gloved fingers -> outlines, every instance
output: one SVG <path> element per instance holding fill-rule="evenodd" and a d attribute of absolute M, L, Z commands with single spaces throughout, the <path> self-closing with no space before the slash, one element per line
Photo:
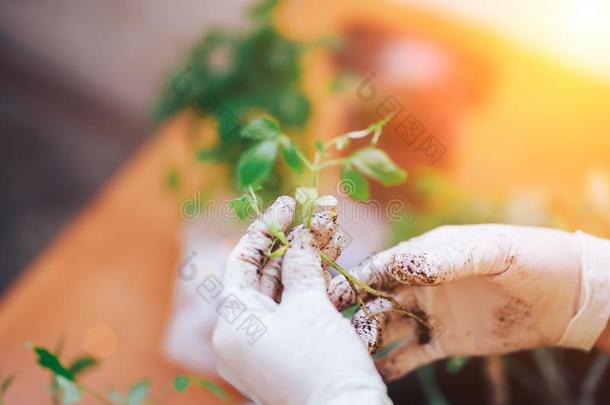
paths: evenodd
<path fill-rule="evenodd" d="M 278 230 L 285 231 L 293 221 L 296 203 L 291 197 L 281 196 L 263 214 L 261 218 L 254 221 L 249 227 L 229 256 L 226 263 L 224 281 L 225 286 L 258 289 L 259 284 L 258 271 L 266 258 L 266 253 L 271 247 L 275 240 L 270 228 L 275 226 Z"/>
<path fill-rule="evenodd" d="M 460 242 L 438 248 L 424 249 L 418 244 L 408 242 L 401 244 L 395 252 L 386 263 L 385 270 L 391 278 L 403 284 L 423 286 L 428 285 L 436 285 L 455 280 L 473 276 L 499 274 L 509 269 L 514 263 L 516 254 L 512 245 L 506 237 L 500 234 L 494 236 L 484 235 L 464 242 Z"/>
<path fill-rule="evenodd" d="M 365 303 L 368 314 L 361 308 L 353 316 L 352 323 L 357 334 L 366 346 L 370 354 L 374 354 L 383 343 L 384 332 L 390 315 L 388 311 L 392 309 L 392 304 L 387 300 L 380 297 Z"/>
<path fill-rule="evenodd" d="M 385 289 L 390 288 L 397 284 L 394 278 L 389 275 L 385 269 L 386 264 L 390 259 L 394 253 L 395 247 L 394 248 L 381 252 L 367 259 L 355 268 L 349 271 L 354 276 L 371 287 L 377 289 Z M 337 275 L 331 281 L 327 291 L 329 298 L 333 304 L 338 310 L 342 310 L 356 303 L 356 297 L 352 288 L 343 275 Z M 367 295 L 362 291 L 358 291 L 364 296 Z"/>
<path fill-rule="evenodd" d="M 331 237 L 327 244 L 321 249 L 321 253 L 327 256 L 333 262 L 337 260 L 341 254 L 347 242 L 346 234 L 338 228 Z M 327 269 L 329 264 L 323 263 L 323 269 Z"/>
<path fill-rule="evenodd" d="M 444 357 L 440 352 L 436 344 L 418 345 L 414 343 L 401 346 L 391 352 L 386 356 L 374 362 L 379 372 L 386 383 L 393 381 L 422 366 Z"/>
<path fill-rule="evenodd" d="M 313 232 L 302 225 L 298 225 L 291 233 L 291 241 L 290 246 L 285 253 L 282 268 L 282 281 L 284 288 L 282 299 L 307 291 L 320 291 L 323 295 L 325 287 L 325 280 L 318 249 L 315 243 Z"/>
<path fill-rule="evenodd" d="M 313 234 L 315 243 L 318 248 L 321 248 L 327 245 L 331 238 L 335 233 L 338 227 L 337 220 L 337 212 L 335 207 L 329 208 L 326 205 L 322 211 L 322 206 L 318 205 L 314 207 L 314 212 L 311 218 L 311 230 Z"/>
<path fill-rule="evenodd" d="M 283 257 L 274 257 L 268 260 L 261 271 L 259 291 L 272 299 L 276 302 L 279 302 L 282 293 L 281 272 Z"/>
<path fill-rule="evenodd" d="M 340 253 L 343 245 L 339 242 L 345 241 L 344 234 L 336 235 L 337 227 L 336 199 L 334 199 L 334 203 L 327 198 L 321 198 L 316 203 L 313 210 L 311 225 L 311 229 L 314 239 L 315 245 L 320 249 L 324 249 L 331 254 L 336 255 L 332 260 L 336 259 Z M 283 256 L 278 256 L 268 260 L 261 270 L 261 274 L 259 291 L 268 296 L 279 303 L 282 293 L 281 270 L 283 260 Z M 293 238 L 292 231 L 288 235 L 289 243 Z M 280 244 L 277 248 L 281 248 Z"/>

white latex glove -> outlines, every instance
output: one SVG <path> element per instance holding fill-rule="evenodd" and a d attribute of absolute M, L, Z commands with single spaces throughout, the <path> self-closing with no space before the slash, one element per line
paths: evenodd
<path fill-rule="evenodd" d="M 269 232 L 269 223 L 285 231 L 293 220 L 295 203 L 290 197 L 280 197 L 265 214 L 251 225 L 227 260 L 223 282 L 222 300 L 219 306 L 220 317 L 213 336 L 213 343 L 217 353 L 219 374 L 258 404 L 389 404 L 386 389 L 369 355 L 348 321 L 342 317 L 328 300 L 321 261 L 312 232 L 299 226 L 290 233 L 291 247 L 286 251 L 281 268 L 281 280 L 283 287 L 279 304 L 270 297 L 260 278 L 266 252 L 272 247 L 273 239 Z"/>
<path fill-rule="evenodd" d="M 472 225 L 468 226 L 447 226 L 436 229 L 376 255 L 352 271 L 359 278 L 375 288 L 389 291 L 401 304 L 433 325 L 433 330 L 428 330 L 419 323 L 391 312 L 379 313 L 389 306 L 387 301 L 376 299 L 367 304 L 372 313 L 378 313 L 370 320 L 360 311 L 353 320 L 359 334 L 369 345 L 371 350 L 401 340 L 404 344 L 376 362 L 385 380 L 393 380 L 422 365 L 448 356 L 497 354 L 548 345 L 590 349 L 605 328 L 610 312 L 610 242 L 578 232 L 574 234 L 550 229 L 504 225 Z M 354 303 L 354 294 L 341 275 L 333 279 L 329 288 L 330 299 L 340 309 Z"/>

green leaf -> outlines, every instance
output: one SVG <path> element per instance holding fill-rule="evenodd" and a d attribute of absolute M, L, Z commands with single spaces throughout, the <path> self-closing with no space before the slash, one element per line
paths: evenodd
<path fill-rule="evenodd" d="M 125 405 L 138 405 L 142 403 L 147 397 L 149 393 L 150 387 L 150 382 L 146 381 L 142 381 L 133 385 L 127 394 Z"/>
<path fill-rule="evenodd" d="M 189 381 L 188 377 L 179 375 L 181 376 L 175 376 L 173 383 L 174 387 L 176 391 L 181 392 L 185 390 L 188 386 L 189 385 Z"/>
<path fill-rule="evenodd" d="M 63 397 L 62 404 L 67 405 L 77 402 L 79 402 L 82 398 L 81 388 L 72 381 L 67 379 L 60 375 L 59 374 L 56 378 L 59 387 L 63 393 Z"/>
<path fill-rule="evenodd" d="M 365 148 L 356 152 L 350 157 L 350 161 L 359 172 L 378 181 L 387 186 L 397 184 L 405 180 L 407 176 L 405 171 L 398 167 L 384 151 L 374 148 Z"/>
<path fill-rule="evenodd" d="M 295 199 L 300 205 L 304 206 L 308 205 L 313 204 L 318 197 L 318 193 L 316 188 L 304 187 L 297 187 L 295 191 Z"/>
<path fill-rule="evenodd" d="M 343 191 L 351 198 L 358 201 L 365 201 L 369 199 L 370 195 L 368 183 L 366 179 L 349 165 L 345 165 L 342 171 L 341 178 L 341 183 Z"/>
<path fill-rule="evenodd" d="M 280 133 L 279 124 L 275 120 L 268 118 L 258 118 L 251 121 L 241 130 L 240 134 L 243 138 L 261 141 L 277 137 Z"/>
<path fill-rule="evenodd" d="M 323 153 L 324 149 L 324 145 L 322 141 L 320 139 L 316 139 L 314 143 L 315 148 L 321 153 Z"/>
<path fill-rule="evenodd" d="M 355 304 L 341 311 L 342 315 L 347 319 L 351 320 L 360 307 L 360 305 L 359 304 Z"/>
<path fill-rule="evenodd" d="M 33 349 L 38 356 L 37 360 L 38 364 L 47 369 L 51 370 L 55 375 L 63 377 L 71 381 L 74 381 L 74 374 L 63 366 L 57 357 L 49 352 L 47 349 L 41 347 L 35 346 Z"/>
<path fill-rule="evenodd" d="M 228 399 L 228 394 L 220 387 L 212 382 L 208 380 L 201 379 L 197 379 L 196 382 L 201 386 L 207 389 L 216 395 L 221 399 L 224 400 Z"/>
<path fill-rule="evenodd" d="M 283 147 L 283 156 L 286 163 L 294 172 L 299 173 L 303 172 L 303 163 L 300 157 L 298 152 L 298 148 L 292 140 L 288 138 L 284 138 Z"/>
<path fill-rule="evenodd" d="M 310 103 L 301 90 L 293 89 L 285 89 L 281 92 L 279 97 L 274 100 L 276 104 L 274 108 L 272 106 L 274 112 L 284 125 L 290 127 L 301 127 L 305 124 L 310 113 L 311 108 Z"/>
<path fill-rule="evenodd" d="M 240 220 L 244 220 L 250 216 L 254 210 L 251 203 L 251 199 L 248 195 L 244 195 L 233 199 L 229 203 L 229 205 L 234 211 Z"/>
<path fill-rule="evenodd" d="M 73 361 L 68 368 L 69 371 L 75 375 L 77 375 L 82 372 L 89 368 L 96 366 L 98 363 L 96 359 L 90 356 L 83 356 Z"/>
<path fill-rule="evenodd" d="M 451 374 L 455 374 L 457 373 L 468 363 L 469 359 L 468 357 L 455 356 L 450 358 L 449 358 L 446 363 L 446 370 Z"/>
<path fill-rule="evenodd" d="M 240 188 L 244 188 L 250 185 L 257 184 L 265 180 L 271 172 L 277 156 L 278 147 L 276 140 L 267 140 L 258 144 L 241 156 L 237 166 L 238 181 Z"/>
<path fill-rule="evenodd" d="M 295 199 L 298 203 L 297 210 L 297 218 L 300 218 L 301 222 L 305 224 L 309 224 L 312 215 L 313 209 L 314 204 L 318 197 L 318 193 L 316 188 L 302 187 L 298 187 L 295 191 Z"/>
<path fill-rule="evenodd" d="M 401 340 L 394 341 L 386 345 L 381 348 L 375 353 L 372 356 L 374 360 L 377 360 L 385 357 L 402 345 L 405 343 L 404 339 L 399 339 Z"/>

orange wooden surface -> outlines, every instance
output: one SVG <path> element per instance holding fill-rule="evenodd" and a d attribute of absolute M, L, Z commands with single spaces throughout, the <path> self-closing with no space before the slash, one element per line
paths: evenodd
<path fill-rule="evenodd" d="M 49 381 L 49 374 L 36 366 L 34 354 L 23 345 L 27 341 L 53 348 L 61 335 L 65 336 L 64 360 L 85 352 L 85 346 L 105 356 L 100 366 L 84 376 L 82 381 L 104 393 L 111 386 L 124 392 L 134 382 L 141 378 L 151 378 L 156 388 L 171 381 L 175 374 L 187 371 L 169 363 L 160 350 L 169 313 L 179 247 L 176 237 L 180 224 L 177 197 L 171 196 L 162 179 L 170 159 L 185 154 L 180 142 L 179 130 L 170 127 L 155 138 L 122 168 L 79 217 L 59 235 L 10 289 L 0 304 L 0 371 L 4 374 L 17 371 L 18 375 L 6 398 L 8 404 L 35 404 L 50 403 L 46 387 Z M 160 403 L 201 404 L 224 403 L 212 394 L 199 388 L 193 388 L 184 393 L 171 393 Z M 98 403 L 87 396 L 84 403 Z"/>

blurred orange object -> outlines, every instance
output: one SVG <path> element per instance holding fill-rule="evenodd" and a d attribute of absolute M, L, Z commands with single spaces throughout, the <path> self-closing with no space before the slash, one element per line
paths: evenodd
<path fill-rule="evenodd" d="M 588 215 L 591 210 L 604 213 L 610 210 L 610 182 L 610 80 L 578 67 L 577 63 L 558 57 L 550 43 L 545 50 L 537 37 L 529 43 L 488 27 L 467 21 L 461 16 L 395 1 L 341 0 L 330 2 L 293 0 L 285 2 L 276 14 L 278 24 L 288 35 L 309 40 L 329 35 L 344 36 L 347 50 L 337 64 L 358 74 L 361 80 L 372 76 L 379 95 L 370 103 L 357 97 L 357 83 L 346 98 L 348 129 L 355 129 L 377 117 L 376 110 L 387 96 L 393 96 L 404 107 L 401 116 L 387 128 L 382 147 L 391 151 L 391 155 L 413 174 L 429 163 L 416 144 L 409 145 L 396 133 L 396 124 L 411 113 L 429 134 L 440 140 L 447 152 L 433 164 L 467 192 L 491 194 L 502 199 L 518 198 L 523 195 L 532 196 L 561 216 L 568 227 L 584 227 L 594 232 L 606 230 L 610 224 L 608 215 Z M 401 189 L 377 190 L 397 197 Z M 596 46 L 582 41 L 581 48 Z"/>

